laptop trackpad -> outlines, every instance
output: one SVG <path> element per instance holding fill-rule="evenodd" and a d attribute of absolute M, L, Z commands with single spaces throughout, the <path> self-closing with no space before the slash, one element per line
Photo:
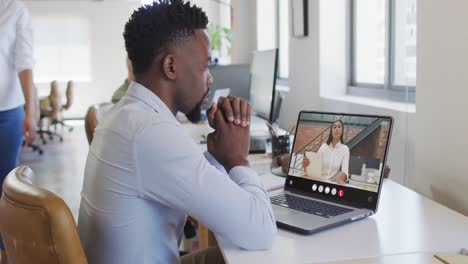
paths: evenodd
<path fill-rule="evenodd" d="M 309 214 L 294 210 L 279 206 L 273 205 L 273 209 L 276 220 L 278 222 L 292 226 L 297 227 L 304 230 L 312 230 L 320 226 L 325 226 L 333 222 L 330 218 L 326 218 L 321 216 L 317 216 L 312 214 Z"/>
<path fill-rule="evenodd" d="M 278 206 L 273 206 L 274 213 L 275 217 L 277 220 L 282 219 L 290 219 L 291 217 L 300 215 L 300 212 L 298 211 L 289 209 L 284 207 Z"/>

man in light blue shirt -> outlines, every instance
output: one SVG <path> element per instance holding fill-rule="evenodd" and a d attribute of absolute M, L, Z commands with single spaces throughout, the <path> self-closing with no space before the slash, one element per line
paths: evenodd
<path fill-rule="evenodd" d="M 174 116 L 179 111 L 184 113 L 193 121 L 198 118 L 202 103 L 207 101 L 208 87 L 213 81 L 208 69 L 210 58 L 210 43 L 205 30 L 208 20 L 202 9 L 179 0 L 169 0 L 142 7 L 134 13 L 125 27 L 124 38 L 127 51 L 133 66 L 135 81 L 130 84 L 128 92 L 104 118 L 97 128 L 87 158 L 78 225 L 79 232 L 89 263 L 202 263 L 224 263 L 218 248 L 179 257 L 179 245 L 187 215 L 191 216 L 205 225 L 216 234 L 247 250 L 262 250 L 270 248 L 277 230 L 268 196 L 257 175 L 249 166 L 247 159 L 249 143 L 250 104 L 237 98 L 224 98 L 208 110 L 209 124 L 215 131 L 208 136 L 208 152 L 204 154 Z"/>

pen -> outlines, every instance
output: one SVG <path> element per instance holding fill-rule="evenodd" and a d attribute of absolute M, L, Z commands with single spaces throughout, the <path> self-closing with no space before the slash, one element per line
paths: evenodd
<path fill-rule="evenodd" d="M 272 137 L 275 138 L 277 138 L 276 132 L 275 131 L 271 124 L 268 122 L 266 122 L 266 124 Z"/>

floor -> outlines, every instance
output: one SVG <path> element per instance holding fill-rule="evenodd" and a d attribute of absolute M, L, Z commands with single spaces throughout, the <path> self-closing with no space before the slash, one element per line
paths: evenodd
<path fill-rule="evenodd" d="M 40 156 L 38 152 L 34 152 L 29 148 L 23 148 L 20 155 L 20 165 L 25 166 L 29 166 L 35 173 L 34 183 L 54 193 L 63 199 L 70 208 L 76 222 L 78 214 L 80 202 L 80 194 L 82 187 L 85 163 L 88 150 L 88 146 L 83 121 L 70 121 L 66 122 L 74 127 L 72 133 L 65 129 L 58 129 L 58 132 L 63 135 L 63 143 L 56 139 L 50 140 L 44 145 L 38 139 L 37 142 L 45 152 Z"/>

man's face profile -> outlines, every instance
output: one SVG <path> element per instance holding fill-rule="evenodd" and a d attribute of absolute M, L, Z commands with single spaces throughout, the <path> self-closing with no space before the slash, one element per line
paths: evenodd
<path fill-rule="evenodd" d="M 203 98 L 192 111 L 185 115 L 190 122 L 194 123 L 196 123 L 200 122 L 201 118 L 201 110 L 207 103 L 208 98 L 210 93 L 210 91 L 209 86 L 204 97 Z"/>
<path fill-rule="evenodd" d="M 178 92 L 181 104 L 180 110 L 185 113 L 187 117 L 190 121 L 195 123 L 200 121 L 201 117 L 201 109 L 203 105 L 207 103 L 209 95 L 209 85 L 213 83 L 213 81 L 208 68 L 211 58 L 210 57 L 211 52 L 209 39 L 205 31 L 197 28 L 194 35 L 190 37 L 187 44 L 182 46 L 178 56 L 181 60 L 178 77 L 181 77 L 177 80 Z"/>

